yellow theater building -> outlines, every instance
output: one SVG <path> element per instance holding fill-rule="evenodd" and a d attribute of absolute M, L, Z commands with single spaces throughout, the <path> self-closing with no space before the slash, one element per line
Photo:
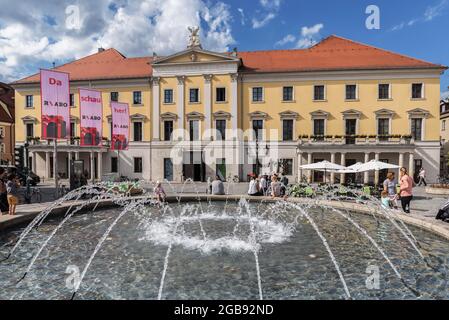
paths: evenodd
<path fill-rule="evenodd" d="M 320 183 L 323 174 L 303 171 L 300 165 L 326 160 L 346 166 L 375 159 L 407 167 L 412 174 L 425 167 L 429 181 L 436 181 L 440 167 L 440 77 L 446 68 L 441 65 L 430 63 L 335 36 L 330 36 L 309 49 L 222 53 L 206 51 L 198 41 L 191 41 L 186 50 L 163 57 L 159 56 L 128 58 L 114 49 L 100 49 L 98 53 L 55 68 L 71 74 L 71 140 L 59 142 L 58 173 L 62 179 L 70 175 L 70 161 L 78 160 L 94 180 L 115 172 L 127 177 L 180 182 L 189 178 L 202 182 L 218 173 L 221 177 L 245 180 L 248 174 L 281 171 L 288 176 L 291 182 L 305 180 Z M 39 74 L 11 83 L 15 90 L 16 130 L 17 144 L 30 143 L 30 166 L 40 176 L 50 179 L 54 176 L 53 167 L 54 156 L 51 142 L 41 141 Z M 103 146 L 94 148 L 79 147 L 79 88 L 91 88 L 102 91 L 104 109 Z M 108 150 L 111 131 L 110 101 L 126 102 L 130 105 L 131 139 L 129 151 L 118 152 Z M 379 182 L 384 172 L 362 175 L 363 182 Z M 355 178 L 350 175 L 330 174 L 331 182 L 347 182 Z"/>

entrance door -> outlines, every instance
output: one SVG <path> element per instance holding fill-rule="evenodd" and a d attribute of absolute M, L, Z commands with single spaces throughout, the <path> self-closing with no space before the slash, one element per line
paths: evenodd
<path fill-rule="evenodd" d="M 191 179 L 196 182 L 205 182 L 205 165 L 202 159 L 202 152 L 189 152 L 184 154 L 183 174 L 185 179 Z"/>
<path fill-rule="evenodd" d="M 349 137 L 351 136 L 355 136 L 356 134 L 357 119 L 346 119 L 346 126 L 345 133 L 347 137 L 346 138 L 346 144 L 355 144 L 355 137 Z"/>

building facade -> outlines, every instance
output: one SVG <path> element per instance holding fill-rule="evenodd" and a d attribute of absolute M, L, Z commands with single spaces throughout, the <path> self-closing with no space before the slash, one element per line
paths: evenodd
<path fill-rule="evenodd" d="M 345 165 L 376 159 L 407 167 L 412 174 L 425 166 L 430 181 L 436 180 L 440 169 L 440 138 L 439 123 L 440 77 L 445 67 L 379 49 L 335 36 L 330 36 L 310 49 L 220 53 L 204 50 L 196 40 L 184 51 L 164 57 L 127 58 L 114 49 L 102 50 L 95 54 L 56 68 L 71 74 L 71 135 L 74 139 L 59 143 L 58 166 L 62 178 L 70 175 L 69 161 L 76 159 L 84 162 L 84 169 L 90 172 L 92 179 L 120 171 L 121 175 L 155 181 L 165 179 L 177 182 L 188 180 L 203 181 L 218 174 L 223 178 L 246 180 L 248 174 L 281 171 L 293 181 L 321 181 L 323 174 L 302 171 L 300 165 L 326 160 Z M 52 178 L 53 148 L 50 142 L 40 141 L 40 111 L 39 74 L 12 83 L 16 91 L 16 137 L 18 145 L 30 140 L 30 164 L 39 176 Z M 104 107 L 103 146 L 99 148 L 83 148 L 78 145 L 79 123 L 78 88 L 91 88 L 102 91 Z M 112 99 L 130 104 L 131 139 L 130 150 L 118 153 L 110 151 L 107 140 L 111 134 L 111 115 L 109 103 Z M 357 177 L 331 174 L 329 178 L 332 182 L 347 182 Z M 379 181 L 384 173 L 373 173 L 359 178 L 365 182 Z"/>
<path fill-rule="evenodd" d="M 440 105 L 440 119 L 441 123 L 440 127 L 441 133 L 441 158 L 440 175 L 446 177 L 449 175 L 449 98 L 445 100 L 441 100 Z"/>
<path fill-rule="evenodd" d="M 14 126 L 15 126 L 14 113 L 14 92 L 13 88 L 6 84 L 0 82 L 0 164 L 7 165 L 13 164 L 14 160 L 14 153 L 15 139 L 14 135 L 15 131 Z"/>

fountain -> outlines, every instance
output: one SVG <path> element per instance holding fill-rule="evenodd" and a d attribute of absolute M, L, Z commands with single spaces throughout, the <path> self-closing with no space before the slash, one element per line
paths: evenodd
<path fill-rule="evenodd" d="M 395 211 L 383 208 L 377 199 L 355 190 L 348 189 L 355 203 L 364 203 L 369 212 L 362 215 L 332 204 L 345 200 L 337 189 L 321 188 L 315 198 L 289 201 L 228 196 L 221 197 L 201 196 L 195 183 L 187 179 L 179 192 L 169 183 L 174 203 L 160 205 L 149 192 L 133 198 L 126 191 L 118 194 L 110 191 L 119 187 L 105 183 L 89 186 L 70 192 L 43 211 L 27 226 L 0 235 L 0 253 L 5 257 L 0 264 L 0 299 L 261 299 L 449 299 L 448 275 L 449 249 L 446 241 L 430 233 L 407 225 L 399 219 Z M 373 265 L 378 272 L 380 288 L 368 288 L 366 284 L 367 272 Z M 195 192 L 188 203 L 183 193 L 187 184 L 192 184 Z M 63 204 L 67 208 L 61 218 L 53 217 L 51 212 Z M 98 209 L 100 203 L 114 205 L 114 209 Z M 69 277 L 74 277 L 73 285 L 67 285 Z M 78 271 L 68 275 L 67 270 Z M 228 182 L 228 191 L 232 182 Z"/>

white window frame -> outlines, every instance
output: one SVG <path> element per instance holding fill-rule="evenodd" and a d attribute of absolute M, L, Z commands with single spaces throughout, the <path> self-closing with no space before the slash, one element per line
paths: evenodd
<path fill-rule="evenodd" d="M 189 104 L 201 104 L 201 92 L 200 88 L 194 87 L 190 88 L 189 87 L 188 93 L 189 91 L 189 100 L 188 98 Z M 193 102 L 190 100 L 191 96 L 190 94 L 191 90 L 198 90 L 198 101 Z"/>
<path fill-rule="evenodd" d="M 25 109 L 34 109 L 34 95 L 26 95 L 25 98 Z M 28 97 L 31 97 L 31 106 L 28 106 Z"/>
<path fill-rule="evenodd" d="M 164 105 L 172 105 L 176 103 L 175 100 L 175 90 L 171 88 L 164 88 L 163 91 L 163 95 L 162 100 Z M 167 91 L 170 90 L 172 91 L 172 102 L 165 102 L 165 91 Z"/>
<path fill-rule="evenodd" d="M 392 100 L 392 84 L 387 82 L 379 82 L 377 85 L 377 100 L 380 101 L 388 101 Z M 388 89 L 389 93 L 389 97 L 385 99 L 380 98 L 380 85 L 388 85 L 389 87 Z"/>
<path fill-rule="evenodd" d="M 253 86 L 255 87 L 251 87 L 251 99 L 252 103 L 264 103 L 265 101 L 265 88 L 262 86 Z M 254 98 L 254 89 L 256 88 L 261 88 L 262 90 L 262 100 L 260 101 L 255 101 Z"/>
<path fill-rule="evenodd" d="M 31 121 L 25 121 L 24 124 L 24 131 L 25 139 L 29 138 L 28 137 L 27 132 L 27 128 L 28 124 L 32 125 L 33 127 L 33 135 L 34 137 L 36 133 L 35 132 L 35 123 Z"/>
<path fill-rule="evenodd" d="M 228 92 L 227 87 L 223 86 L 218 86 L 220 87 L 216 87 L 215 90 L 214 95 L 215 93 L 215 100 L 214 98 L 215 103 L 219 104 L 223 104 L 228 103 Z M 217 101 L 217 96 L 218 98 L 217 91 L 219 89 L 224 89 L 225 91 L 225 100 L 223 101 Z"/>
<path fill-rule="evenodd" d="M 202 133 L 202 127 L 201 123 L 202 123 L 201 119 L 194 118 L 192 119 L 188 119 L 188 123 L 189 125 L 188 129 L 189 135 L 189 141 L 202 141 L 202 136 L 201 131 Z M 193 121 L 197 121 L 198 123 L 198 138 L 197 140 L 193 139 L 191 139 L 190 134 L 190 122 Z"/>
<path fill-rule="evenodd" d="M 285 103 L 294 103 L 296 101 L 295 92 L 295 86 L 293 85 L 286 85 L 282 86 L 281 90 L 282 102 Z M 284 100 L 284 88 L 292 88 L 292 100 Z"/>
<path fill-rule="evenodd" d="M 426 141 L 425 140 L 425 133 L 426 125 L 425 127 L 426 121 L 426 117 L 422 116 L 411 116 L 409 120 L 409 129 L 410 135 L 414 136 L 413 135 L 412 130 L 412 123 L 413 119 L 421 119 L 422 122 L 421 127 L 421 137 L 420 142 Z"/>
<path fill-rule="evenodd" d="M 376 135 L 379 135 L 379 120 L 383 120 L 387 119 L 389 121 L 388 126 L 388 135 L 391 135 L 392 133 L 392 116 L 389 117 L 385 116 L 379 116 L 377 117 L 376 118 Z"/>
<path fill-rule="evenodd" d="M 282 142 L 291 142 L 295 141 L 296 123 L 296 119 L 292 117 L 284 117 L 286 118 L 281 118 L 282 128 Z M 292 134 L 292 140 L 284 140 L 284 121 L 287 121 L 285 120 L 289 121 L 293 121 Z"/>
<path fill-rule="evenodd" d="M 359 85 L 356 83 L 346 83 L 345 85 L 344 96 L 344 100 L 348 102 L 360 101 L 359 100 Z M 355 99 L 347 99 L 346 94 L 347 86 L 355 86 Z"/>
<path fill-rule="evenodd" d="M 313 117 L 312 120 L 312 130 L 313 128 L 312 134 L 314 137 L 315 133 L 315 120 L 324 120 L 324 138 L 327 134 L 327 117 Z"/>
<path fill-rule="evenodd" d="M 327 101 L 327 88 L 326 84 L 315 84 L 313 85 L 312 96 L 312 100 L 315 102 L 323 102 Z M 315 97 L 315 88 L 318 86 L 323 86 L 324 88 L 324 96 L 322 100 L 316 100 Z"/>
<path fill-rule="evenodd" d="M 132 92 L 133 106 L 142 106 L 144 105 L 143 100 L 144 100 L 143 97 L 143 92 L 140 90 L 136 90 Z M 134 103 L 134 94 L 138 92 L 140 92 L 140 101 L 141 99 L 140 103 Z"/>
<path fill-rule="evenodd" d="M 426 96 L 425 93 L 425 83 L 421 82 L 413 82 L 410 86 L 410 94 L 411 100 L 415 100 L 413 101 L 420 100 L 424 100 Z M 413 85 L 415 85 L 416 84 L 420 84 L 422 85 L 422 89 L 421 96 L 420 98 L 413 98 Z"/>
<path fill-rule="evenodd" d="M 144 121 L 139 119 L 138 120 L 136 119 L 131 121 L 132 125 L 131 136 L 132 142 L 144 142 Z M 142 140 L 140 141 L 135 141 L 134 130 L 134 124 L 136 123 L 141 123 L 141 130 Z"/>

